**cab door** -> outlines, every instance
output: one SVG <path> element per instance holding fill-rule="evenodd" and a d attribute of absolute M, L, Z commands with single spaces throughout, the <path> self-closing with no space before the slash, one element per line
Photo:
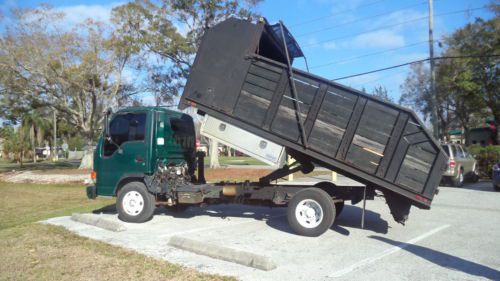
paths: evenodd
<path fill-rule="evenodd" d="M 95 164 L 97 173 L 97 189 L 98 195 L 106 195 L 110 196 L 114 195 L 115 189 L 121 179 L 128 176 L 139 175 L 144 175 L 148 169 L 148 152 L 147 137 L 150 133 L 151 128 L 146 125 L 150 123 L 151 115 L 146 112 L 127 112 L 115 114 L 109 125 L 109 132 L 111 141 L 104 138 L 100 142 L 101 148 L 99 157 Z"/>

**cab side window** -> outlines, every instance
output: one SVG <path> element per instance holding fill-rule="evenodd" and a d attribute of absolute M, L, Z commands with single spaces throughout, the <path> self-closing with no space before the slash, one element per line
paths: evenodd
<path fill-rule="evenodd" d="M 131 141 L 143 141 L 145 137 L 146 119 L 146 113 L 129 113 L 125 114 L 120 114 L 115 116 L 109 125 L 109 131 L 112 142 L 111 142 L 106 139 L 104 143 L 104 156 L 110 156 L 118 149 L 117 145 L 119 146 L 126 142 Z"/>
<path fill-rule="evenodd" d="M 462 146 L 457 146 L 456 151 L 457 149 L 457 157 L 460 158 L 465 158 L 464 152 L 463 151 L 461 147 Z"/>
<path fill-rule="evenodd" d="M 455 145 L 450 145 L 452 152 L 453 157 L 455 158 L 459 157 L 458 154 L 457 149 Z"/>

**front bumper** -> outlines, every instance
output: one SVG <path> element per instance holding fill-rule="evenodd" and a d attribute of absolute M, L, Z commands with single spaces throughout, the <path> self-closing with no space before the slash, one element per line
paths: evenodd
<path fill-rule="evenodd" d="M 95 199 L 97 196 L 97 190 L 96 186 L 87 186 L 86 189 L 86 193 L 88 198 L 91 199 Z"/>

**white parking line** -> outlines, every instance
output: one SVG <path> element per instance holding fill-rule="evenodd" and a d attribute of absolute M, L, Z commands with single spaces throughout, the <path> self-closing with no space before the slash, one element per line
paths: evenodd
<path fill-rule="evenodd" d="M 287 215 L 278 215 L 274 216 L 270 216 L 265 218 L 265 220 L 253 220 L 237 222 L 223 225 L 219 225 L 201 228 L 197 228 L 189 230 L 183 231 L 167 234 L 160 236 L 160 238 L 170 237 L 172 236 L 181 235 L 198 232 L 203 231 L 211 230 L 221 228 L 240 225 L 264 221 L 286 216 Z"/>
<path fill-rule="evenodd" d="M 372 263 L 383 258 L 399 251 L 407 247 L 412 244 L 414 244 L 438 232 L 450 227 L 450 225 L 446 224 L 431 230 L 421 235 L 410 240 L 405 243 L 401 243 L 398 245 L 390 248 L 384 251 L 379 254 L 369 258 L 365 259 L 353 264 L 352 265 L 341 270 L 334 272 L 327 277 L 332 277 L 337 278 L 359 269 L 364 266 Z"/>

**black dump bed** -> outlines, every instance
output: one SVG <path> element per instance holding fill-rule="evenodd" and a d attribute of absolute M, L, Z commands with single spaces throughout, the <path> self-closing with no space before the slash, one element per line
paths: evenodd
<path fill-rule="evenodd" d="M 439 145 L 425 129 L 421 121 L 411 110 L 389 103 L 348 87 L 297 69 L 290 76 L 282 34 L 286 39 L 289 60 L 302 56 L 302 51 L 287 29 L 279 25 L 269 25 L 264 22 L 256 23 L 230 18 L 208 30 L 203 38 L 181 99 L 180 109 L 190 106 L 196 107 L 201 111 L 284 146 L 293 154 L 326 167 L 373 187 L 383 191 L 391 208 L 390 200 L 402 202 L 424 208 L 429 208 L 446 164 L 447 158 Z"/>

